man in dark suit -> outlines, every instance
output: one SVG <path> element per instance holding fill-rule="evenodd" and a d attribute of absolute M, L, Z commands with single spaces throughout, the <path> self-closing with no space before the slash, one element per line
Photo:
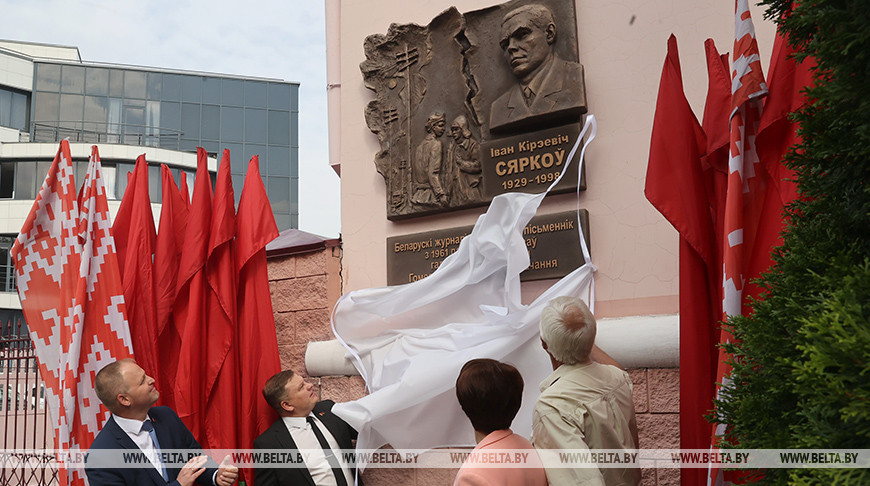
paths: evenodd
<path fill-rule="evenodd" d="M 582 65 L 559 58 L 554 52 L 556 38 L 556 27 L 552 12 L 547 7 L 537 4 L 528 4 L 508 12 L 503 19 L 500 45 L 518 83 L 514 84 L 491 104 L 490 115 L 490 130 L 504 130 L 528 125 L 547 117 L 579 116 L 587 111 Z"/>
<path fill-rule="evenodd" d="M 335 485 L 339 486 L 354 485 L 354 467 L 343 462 L 340 451 L 353 449 L 352 440 L 358 436 L 353 428 L 331 412 L 334 403 L 330 400 L 319 401 L 313 385 L 291 370 L 285 370 L 271 377 L 264 385 L 263 394 L 268 403 L 274 408 L 281 418 L 254 441 L 254 449 L 280 449 L 286 451 L 298 451 L 303 463 L 294 468 L 284 465 L 277 467 L 257 466 L 255 476 L 255 486 L 294 486 L 298 485 L 319 486 Z"/>
<path fill-rule="evenodd" d="M 174 411 L 168 407 L 152 407 L 159 397 L 159 392 L 154 386 L 155 380 L 149 376 L 131 358 L 108 364 L 96 374 L 95 387 L 98 398 L 113 413 L 95 439 L 89 450 L 86 462 L 86 475 L 91 486 L 113 485 L 145 486 L 156 485 L 190 486 L 194 481 L 204 486 L 231 486 L 238 478 L 238 468 L 229 464 L 229 455 L 219 466 L 202 453 L 200 445 Z M 159 455 L 160 451 L 181 450 L 190 451 L 184 457 L 192 457 L 180 469 L 162 461 L 168 454 Z M 118 467 L 123 461 L 125 456 L 130 457 L 129 452 L 135 452 L 137 456 L 144 459 L 141 467 Z"/>

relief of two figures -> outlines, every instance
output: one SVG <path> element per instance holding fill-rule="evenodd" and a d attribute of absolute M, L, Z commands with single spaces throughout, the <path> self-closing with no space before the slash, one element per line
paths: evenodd
<path fill-rule="evenodd" d="M 450 140 L 445 151 L 441 139 L 445 132 L 446 120 L 444 114 L 436 113 L 429 117 L 426 123 L 426 135 L 416 149 L 412 169 L 413 192 L 410 203 L 428 207 L 443 207 L 458 206 L 480 200 L 481 166 L 479 156 L 479 143 L 473 138 L 465 117 L 461 115 L 455 118 L 450 127 Z"/>

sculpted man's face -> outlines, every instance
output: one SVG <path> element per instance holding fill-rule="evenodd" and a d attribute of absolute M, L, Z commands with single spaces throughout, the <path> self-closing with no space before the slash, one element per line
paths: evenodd
<path fill-rule="evenodd" d="M 444 134 L 445 130 L 445 121 L 441 120 L 439 120 L 432 125 L 432 132 L 436 137 L 440 137 Z"/>
<path fill-rule="evenodd" d="M 463 136 L 463 132 L 462 127 L 455 123 L 451 126 L 450 131 L 452 138 L 458 142 L 462 140 Z"/>
<path fill-rule="evenodd" d="M 503 24 L 500 45 L 504 52 L 505 57 L 515 76 L 524 81 L 528 76 L 536 72 L 551 54 L 551 44 L 554 38 L 552 33 L 539 28 L 532 23 L 527 13 L 519 13 L 508 18 Z"/>

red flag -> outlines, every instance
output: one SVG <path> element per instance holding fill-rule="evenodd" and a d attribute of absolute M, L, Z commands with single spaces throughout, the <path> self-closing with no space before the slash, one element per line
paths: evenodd
<path fill-rule="evenodd" d="M 237 431 L 236 422 L 239 418 L 236 406 L 238 398 L 238 365 L 235 353 L 231 353 L 236 331 L 236 274 L 233 255 L 232 241 L 235 234 L 235 214 L 229 150 L 224 150 L 216 181 L 214 202 L 208 246 L 208 259 L 206 265 L 206 275 L 208 290 L 206 297 L 207 333 L 204 377 L 207 397 L 206 424 L 207 448 L 229 448 L 237 447 Z"/>
<path fill-rule="evenodd" d="M 702 127 L 707 137 L 706 153 L 702 158 L 702 166 L 704 170 L 704 179 L 707 184 L 708 201 L 715 234 L 715 257 L 713 262 L 708 262 L 709 271 L 714 280 L 716 299 L 714 307 L 715 311 L 711 319 L 711 327 L 717 327 L 721 317 L 721 279 L 722 265 L 721 244 L 724 228 L 724 211 L 728 172 L 728 153 L 730 141 L 730 128 L 728 122 L 731 110 L 731 84 L 728 59 L 728 54 L 719 54 L 712 39 L 706 39 L 705 46 L 708 74 L 708 90 L 702 123 Z M 711 348 L 711 353 L 715 356 L 716 350 Z"/>
<path fill-rule="evenodd" d="M 712 231 L 701 169 L 700 159 L 706 145 L 706 138 L 684 95 L 676 39 L 672 34 L 668 41 L 668 51 L 661 78 L 650 146 L 650 156 L 646 180 L 645 194 L 652 204 L 659 210 L 705 261 L 712 261 L 713 255 Z"/>
<path fill-rule="evenodd" d="M 278 416 L 262 397 L 261 390 L 266 380 L 281 370 L 268 279 L 265 246 L 279 234 L 259 171 L 258 157 L 254 156 L 250 161 L 238 209 L 236 236 L 234 244 L 236 261 L 235 266 L 238 277 L 238 338 L 239 374 L 242 378 L 239 399 L 240 434 L 238 446 L 243 449 L 253 447 L 253 440 L 273 423 Z"/>
<path fill-rule="evenodd" d="M 681 335 L 680 360 L 681 365 L 680 434 L 681 449 L 708 449 L 710 442 L 711 428 L 705 417 L 712 410 L 718 361 L 718 329 L 721 316 L 721 251 L 715 242 L 721 241 L 727 172 L 727 151 L 730 137 L 728 123 L 731 101 L 731 87 L 727 56 L 719 54 L 712 40 L 708 38 L 705 42 L 708 73 L 708 87 L 702 127 L 707 137 L 706 153 L 701 159 L 702 179 L 706 189 L 709 222 L 713 231 L 713 258 L 700 267 L 700 261 L 684 257 L 684 244 L 681 244 L 680 275 L 681 304 L 688 300 L 686 306 L 681 305 Z M 706 485 L 707 471 L 699 468 L 681 468 L 681 485 Z M 693 321 L 699 325 L 694 329 L 694 341 L 688 341 L 693 336 L 683 327 L 687 319 L 682 310 L 689 305 L 696 309 Z M 702 274 L 706 276 L 706 283 L 700 280 Z M 706 289 L 706 297 L 702 295 L 702 288 Z M 706 309 L 706 315 L 701 313 L 701 308 Z"/>
<path fill-rule="evenodd" d="M 718 316 L 718 290 L 713 272 L 716 266 L 715 235 L 709 207 L 711 171 L 703 171 L 701 156 L 707 147 L 706 138 L 684 94 L 676 38 L 671 34 L 660 83 L 650 146 L 650 154 L 645 191 L 647 198 L 680 233 L 680 420 L 681 448 L 704 449 L 709 445 L 709 424 L 703 417 L 711 408 L 715 374 L 714 347 L 714 323 Z M 685 469 L 683 480 L 687 484 L 701 484 L 705 471 Z"/>
<path fill-rule="evenodd" d="M 148 182 L 148 168 L 144 154 L 138 157 L 116 217 L 113 233 L 117 242 L 119 263 L 132 341 L 138 363 L 150 376 L 159 376 L 159 361 L 157 355 L 157 317 L 155 311 L 155 293 L 152 263 L 156 234 L 150 200 Z"/>
<path fill-rule="evenodd" d="M 190 204 L 190 196 L 189 187 L 187 181 L 187 175 L 185 171 L 181 171 L 180 176 L 180 189 L 182 197 L 186 206 L 189 208 Z"/>
<path fill-rule="evenodd" d="M 712 39 L 707 39 L 704 44 L 706 56 L 708 75 L 708 91 L 706 99 L 702 125 L 704 131 L 707 136 L 707 143 L 706 154 L 711 154 L 728 146 L 730 137 L 730 131 L 728 123 L 731 109 L 731 83 L 729 70 L 728 55 L 719 53 Z M 726 172 L 726 168 L 723 163 L 722 171 Z"/>
<path fill-rule="evenodd" d="M 168 385 L 174 382 L 177 370 L 178 355 L 180 348 L 180 337 L 172 319 L 172 311 L 177 295 L 177 279 L 185 231 L 187 223 L 189 210 L 172 176 L 170 169 L 165 165 L 161 165 L 162 185 L 162 203 L 159 229 L 156 240 L 154 264 L 154 279 L 156 290 L 156 304 L 158 343 L 161 354 L 160 372 L 158 385 L 161 389 L 161 404 L 174 407 L 174 387 Z"/>
<path fill-rule="evenodd" d="M 737 179 L 730 173 L 726 214 L 726 226 L 741 217 L 743 240 L 729 255 L 729 246 L 725 245 L 725 269 L 734 268 L 734 278 L 739 274 L 743 284 L 742 292 L 738 289 L 732 297 L 741 301 L 729 301 L 728 290 L 734 291 L 726 275 L 724 280 L 723 299 L 725 316 L 739 312 L 745 315 L 751 312 L 747 297 L 760 298 L 761 288 L 751 282 L 772 266 L 771 250 L 782 243 L 780 233 L 786 227 L 782 207 L 798 196 L 793 172 L 783 165 L 782 160 L 789 147 L 798 142 L 797 127 L 788 119 L 788 115 L 799 108 L 805 102 L 801 90 L 812 82 L 810 69 L 815 64 L 812 59 L 805 60 L 799 67 L 789 56 L 793 53 L 785 39 L 778 34 L 774 46 L 768 83 L 770 94 L 765 100 L 762 115 L 758 117 L 759 108 L 757 99 L 741 100 L 746 111 L 747 121 L 744 127 L 733 121 L 744 112 L 738 110 L 732 120 L 732 140 L 741 138 L 734 135 L 734 127 L 745 130 L 743 136 L 750 145 L 753 128 L 748 121 L 756 119 L 757 135 L 754 146 L 743 146 L 742 192 L 734 190 L 741 199 L 742 206 L 732 206 L 733 189 L 737 188 Z M 765 87 L 758 64 L 750 64 L 752 71 L 741 79 L 745 86 L 758 85 L 762 94 Z M 720 350 L 718 381 L 724 385 L 729 382 L 730 368 L 725 361 L 727 355 Z M 739 149 L 739 143 L 732 142 L 731 167 L 742 167 L 735 163 L 735 149 Z M 714 469 L 710 475 L 711 481 L 717 481 L 723 475 Z M 725 342 L 733 337 L 723 329 L 721 340 Z M 720 426 L 713 435 L 724 435 L 725 429 Z M 746 162 L 751 157 L 753 147 L 755 151 L 752 167 Z M 737 477 L 734 472 L 725 474 L 726 478 L 731 475 Z M 728 260 L 736 256 L 738 261 Z"/>
<path fill-rule="evenodd" d="M 812 57 L 797 65 L 791 56 L 794 52 L 784 37 L 777 35 L 775 40 L 768 79 L 770 94 L 765 100 L 757 138 L 757 150 L 761 168 L 758 175 L 766 181 L 766 189 L 759 216 L 755 250 L 749 257 L 747 271 L 749 282 L 746 289 L 747 295 L 757 298 L 761 290 L 750 281 L 757 278 L 772 265 L 770 249 L 783 243 L 779 233 L 786 227 L 782 208 L 797 197 L 797 187 L 794 173 L 783 164 L 782 160 L 788 149 L 799 142 L 796 125 L 787 116 L 801 107 L 805 101 L 801 90 L 812 83 L 811 69 L 816 65 Z"/>
<path fill-rule="evenodd" d="M 212 188 L 207 167 L 207 154 L 203 148 L 197 148 L 197 169 L 188 222 L 186 229 L 177 282 L 178 292 L 172 318 L 180 338 L 180 347 L 176 376 L 174 382 L 174 396 L 176 411 L 194 435 L 201 440 L 205 437 L 202 433 L 206 401 L 205 376 L 203 372 L 203 361 L 205 357 L 206 327 L 205 297 L 206 293 L 205 266 L 208 253 L 209 233 L 212 209 Z"/>
<path fill-rule="evenodd" d="M 760 63 L 760 56 L 747 0 L 737 0 L 735 6 L 735 29 L 734 60 L 732 72 L 732 109 L 730 121 L 730 138 L 727 188 L 724 212 L 724 226 L 722 240 L 722 250 L 723 260 L 722 319 L 747 312 L 744 287 L 748 280 L 748 258 L 756 252 L 761 251 L 769 252 L 771 248 L 756 240 L 760 216 L 763 208 L 766 182 L 765 178 L 760 177 L 756 141 L 762 106 L 762 100 L 768 93 Z M 729 382 L 730 370 L 724 350 L 719 349 L 717 383 L 727 386 Z M 710 483 L 719 484 L 723 481 L 722 470 L 711 464 L 708 477 Z M 712 440 L 713 448 L 724 435 L 725 427 L 720 425 L 714 428 Z M 719 343 L 729 343 L 733 338 L 727 330 L 720 329 Z"/>
<path fill-rule="evenodd" d="M 113 361 L 131 356 L 130 337 L 124 312 L 124 303 L 98 154 L 94 147 L 80 201 L 76 200 L 74 175 L 68 141 L 62 141 L 44 182 L 11 252 L 16 271 L 16 281 L 24 315 L 35 347 L 40 374 L 46 386 L 46 400 L 54 425 L 55 448 L 86 451 L 109 414 L 96 397 L 93 387 L 94 376 L 101 367 Z M 61 484 L 85 484 L 84 475 L 61 468 L 58 475 Z"/>
<path fill-rule="evenodd" d="M 805 100 L 801 91 L 812 84 L 813 79 L 812 70 L 815 66 L 815 59 L 807 58 L 799 65 L 791 58 L 794 53 L 786 38 L 778 33 L 774 43 L 768 79 L 770 94 L 765 101 L 763 114 L 760 123 L 758 137 L 758 150 L 762 165 L 776 186 L 783 204 L 798 197 L 793 172 L 782 164 L 782 158 L 788 149 L 800 141 L 797 133 L 797 125 L 788 119 L 788 115 L 801 108 Z"/>

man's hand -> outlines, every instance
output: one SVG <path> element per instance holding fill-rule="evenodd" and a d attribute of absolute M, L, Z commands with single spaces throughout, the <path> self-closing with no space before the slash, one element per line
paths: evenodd
<path fill-rule="evenodd" d="M 231 464 L 231 456 L 227 455 L 223 460 L 220 465 L 217 473 L 215 479 L 217 486 L 230 486 L 235 483 L 235 482 L 238 477 L 239 468 Z"/>
<path fill-rule="evenodd" d="M 181 469 L 178 475 L 177 480 L 181 486 L 189 486 L 205 471 L 204 467 L 207 461 L 207 457 L 203 455 L 192 458 Z"/>

